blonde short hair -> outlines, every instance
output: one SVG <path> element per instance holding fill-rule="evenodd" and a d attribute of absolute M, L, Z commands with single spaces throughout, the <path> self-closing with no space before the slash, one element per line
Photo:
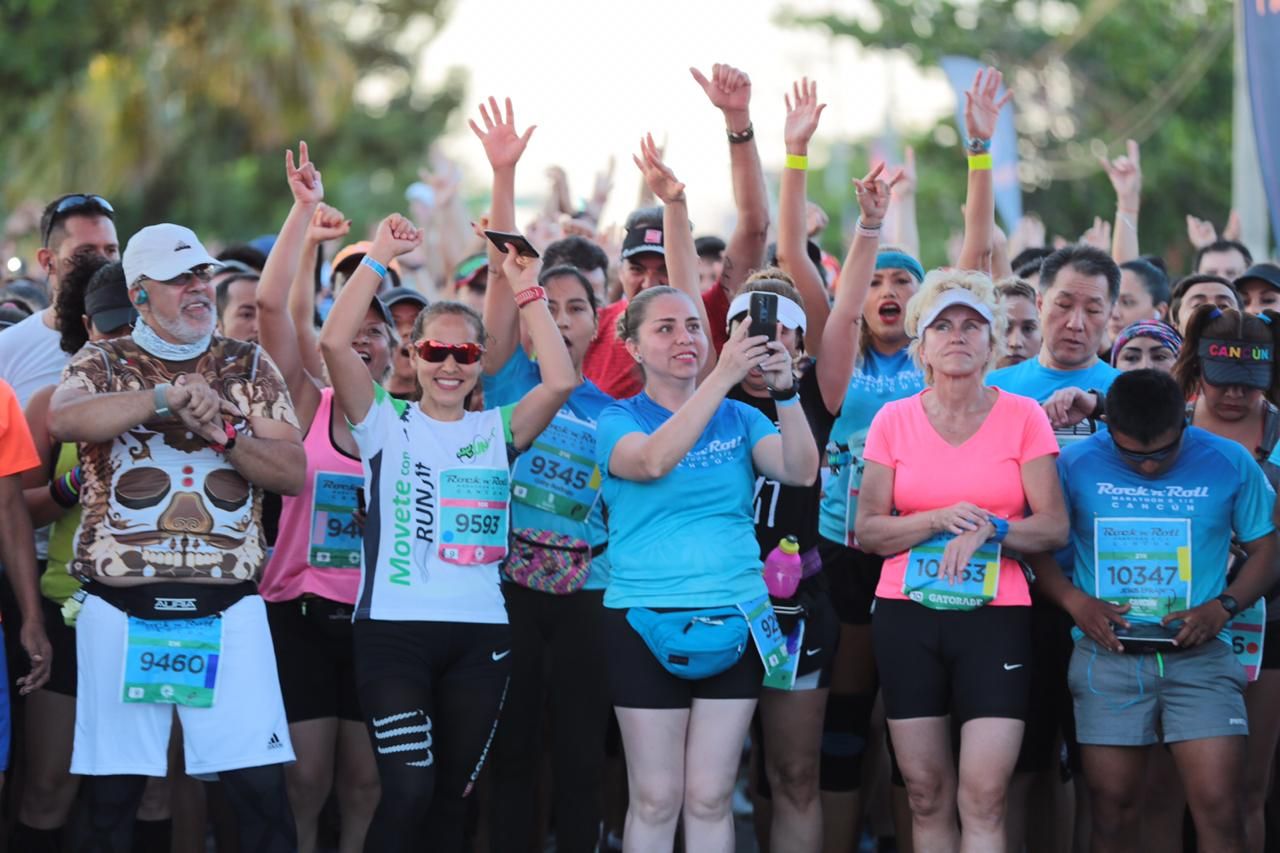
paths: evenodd
<path fill-rule="evenodd" d="M 997 296 L 996 288 L 990 277 L 982 272 L 951 269 L 935 269 L 927 274 L 919 289 L 906 306 L 904 329 L 911 338 L 910 353 L 913 360 L 924 373 L 926 384 L 933 384 L 933 372 L 931 367 L 924 362 L 922 350 L 924 329 L 919 329 L 920 321 L 943 292 L 954 289 L 968 290 L 989 308 L 994 319 L 989 331 L 990 355 L 983 373 L 989 372 L 1003 353 L 1006 341 L 1007 315 Z"/>

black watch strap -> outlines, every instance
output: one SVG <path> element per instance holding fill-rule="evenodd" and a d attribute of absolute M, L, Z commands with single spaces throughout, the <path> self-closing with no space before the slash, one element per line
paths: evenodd
<path fill-rule="evenodd" d="M 791 399 L 797 396 L 798 392 L 797 383 L 793 382 L 791 386 L 785 390 L 778 390 L 771 388 L 769 390 L 770 395 L 774 401 L 783 401 Z"/>
<path fill-rule="evenodd" d="M 1097 403 L 1094 409 L 1088 416 L 1090 420 L 1099 420 L 1105 417 L 1105 393 L 1096 389 L 1090 389 L 1087 393 L 1095 395 L 1097 399 Z"/>
<path fill-rule="evenodd" d="M 1239 612 L 1241 608 L 1238 602 L 1233 596 L 1224 593 L 1216 598 L 1226 611 L 1230 617 L 1234 618 Z"/>

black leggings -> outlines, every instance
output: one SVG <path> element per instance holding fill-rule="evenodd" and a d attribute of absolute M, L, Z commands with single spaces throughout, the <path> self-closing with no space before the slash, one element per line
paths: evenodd
<path fill-rule="evenodd" d="M 543 752 L 544 712 L 550 739 L 554 828 L 558 853 L 593 853 L 597 844 L 601 814 L 605 740 L 609 715 L 607 660 L 602 637 L 603 591 L 581 591 L 566 595 L 551 595 L 506 582 L 503 586 L 512 632 L 512 676 L 502 723 L 496 736 L 491 774 L 492 786 L 490 824 L 491 849 L 497 853 L 542 850 L 544 839 L 535 838 L 535 815 Z"/>
<path fill-rule="evenodd" d="M 373 741 L 382 794 L 365 841 L 366 852 L 429 851 L 461 852 L 464 841 L 466 796 L 471 792 L 490 748 L 503 703 L 510 667 L 510 630 L 507 625 L 466 623 L 359 620 L 354 625 L 356 677 L 360 701 Z"/>
<path fill-rule="evenodd" d="M 235 812 L 241 853 L 294 853 L 297 849 L 295 825 L 288 801 L 282 765 L 275 764 L 218 773 L 218 778 Z M 139 775 L 85 776 L 81 783 L 83 817 L 76 829 L 74 850 L 78 853 L 128 853 L 132 850 L 135 816 L 146 785 L 146 777 Z"/>

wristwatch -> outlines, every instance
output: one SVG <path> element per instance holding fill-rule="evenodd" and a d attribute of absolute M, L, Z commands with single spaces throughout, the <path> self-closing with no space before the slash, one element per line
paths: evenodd
<path fill-rule="evenodd" d="M 1000 543 L 1004 541 L 1009 531 L 1009 525 L 1008 521 L 997 516 L 993 515 L 989 515 L 988 520 L 992 525 L 995 532 L 989 541 Z"/>
<path fill-rule="evenodd" d="M 223 442 L 218 444 L 210 444 L 210 447 L 218 453 L 227 454 L 234 448 L 238 435 L 248 431 L 248 422 L 245 418 L 235 422 L 224 421 L 225 438 Z"/>
<path fill-rule="evenodd" d="M 1231 618 L 1237 616 L 1241 608 L 1238 602 L 1233 596 L 1224 593 L 1215 598 L 1223 607 Z"/>
<path fill-rule="evenodd" d="M 966 147 L 969 154 L 974 155 L 978 155 L 985 154 L 990 152 L 991 143 L 991 139 L 971 138 L 966 142 Z"/>
<path fill-rule="evenodd" d="M 1096 389 L 1089 389 L 1088 393 L 1095 395 L 1097 402 L 1095 408 L 1087 417 L 1091 420 L 1099 420 L 1105 417 L 1105 393 Z"/>

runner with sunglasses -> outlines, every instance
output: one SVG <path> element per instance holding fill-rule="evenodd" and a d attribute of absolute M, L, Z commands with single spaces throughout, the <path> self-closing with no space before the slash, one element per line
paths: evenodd
<path fill-rule="evenodd" d="M 416 405 L 395 399 L 370 380 L 368 366 L 351 347 L 389 261 L 419 245 L 423 234 L 398 213 L 380 223 L 373 245 L 337 298 L 319 341 L 339 408 L 350 423 L 363 461 L 368 505 L 355 627 L 357 688 L 374 745 L 382 793 L 364 849 L 385 853 L 416 848 L 427 826 L 437 849 L 462 848 L 466 803 L 490 747 L 509 678 L 511 643 L 498 572 L 507 551 L 510 492 L 509 446 L 522 451 L 547 427 L 578 384 L 577 375 L 548 307 L 546 291 L 536 283 L 540 264 L 509 251 L 503 267 L 535 348 L 542 381 L 514 405 L 472 413 L 465 405 L 479 381 L 486 337 L 481 318 L 461 303 L 437 302 L 419 314 L 410 343 L 421 397 Z"/>
<path fill-rule="evenodd" d="M 306 353 L 315 351 L 313 330 L 295 326 L 292 301 L 311 295 L 312 279 L 296 275 L 308 242 L 343 236 L 351 226 L 341 213 L 323 204 L 324 188 L 320 174 L 303 141 L 296 168 L 292 151 L 286 153 L 286 177 L 294 202 L 271 251 L 257 289 L 258 321 L 261 343 L 282 372 L 298 417 L 308 464 L 301 494 L 283 497 L 278 539 L 261 581 L 296 761 L 285 768 L 301 853 L 315 850 L 319 816 L 335 784 L 341 822 L 340 849 L 346 853 L 360 849 L 378 799 L 378 778 L 371 746 L 357 698 L 351 618 L 359 587 L 361 535 L 358 515 L 363 476 L 358 447 L 346 420 L 334 405 L 334 391 L 307 369 Z M 351 347 L 366 368 L 366 380 L 377 384 L 387 373 L 391 362 L 392 336 L 389 312 L 375 295 L 369 303 Z"/>
<path fill-rule="evenodd" d="M 1109 430 L 1066 447 L 1057 462 L 1072 525 L 1070 555 L 1075 573 L 1069 581 L 1051 554 L 1030 556 L 1040 592 L 1069 613 L 1076 626 L 1068 679 L 1092 812 L 1092 851 L 1132 850 L 1140 847 L 1144 771 L 1153 744 L 1167 743 L 1186 793 L 1201 850 L 1245 850 L 1246 735 L 1251 731 L 1245 700 L 1246 673 L 1233 653 L 1227 622 L 1269 590 L 1276 580 L 1276 545 L 1272 516 L 1276 498 L 1260 466 L 1241 444 L 1186 423 L 1184 394 L 1172 376 L 1156 370 L 1136 370 L 1116 377 L 1105 399 Z M 1232 534 L 1246 557 L 1232 581 L 1227 578 Z"/>
<path fill-rule="evenodd" d="M 599 472 L 595 464 L 596 422 L 602 410 L 614 401 L 590 380 L 581 380 L 583 358 L 598 330 L 594 287 L 580 269 L 562 264 L 541 270 L 538 282 L 548 293 L 548 305 L 581 382 L 531 449 L 515 461 L 512 477 L 512 532 L 501 584 L 511 624 L 511 681 L 492 756 L 489 828 L 491 851 L 524 851 L 544 847 L 536 792 L 548 754 L 552 773 L 552 816 L 556 849 L 565 853 L 590 853 L 595 850 L 601 817 L 605 741 L 609 712 L 605 654 L 601 633 L 604 591 L 609 576 Z M 523 331 L 519 310 L 502 273 L 502 252 L 489 248 L 490 285 L 486 290 L 484 320 L 491 336 L 484 357 L 485 403 L 502 407 L 518 401 L 540 382 L 533 343 Z M 503 114 L 495 98 L 481 108 L 481 125 L 471 122 L 494 171 L 489 228 L 508 232 L 515 229 L 514 174 L 530 134 L 517 132 L 509 99 Z"/>

